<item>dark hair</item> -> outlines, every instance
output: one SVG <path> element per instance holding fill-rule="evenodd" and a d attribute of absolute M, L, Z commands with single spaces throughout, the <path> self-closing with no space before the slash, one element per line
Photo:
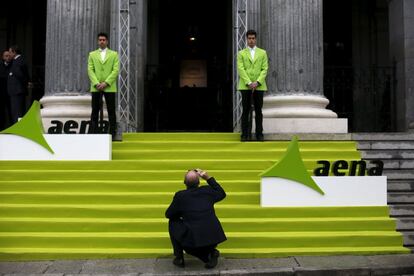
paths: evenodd
<path fill-rule="evenodd" d="M 108 37 L 107 33 L 101 32 L 99 34 L 98 32 L 97 38 L 102 37 L 102 36 L 106 38 L 108 41 Z"/>
<path fill-rule="evenodd" d="M 257 37 L 257 34 L 255 30 L 248 30 L 246 33 L 246 37 L 248 37 L 250 35 L 255 35 L 253 36 Z"/>
<path fill-rule="evenodd" d="M 16 45 L 13 45 L 9 47 L 11 50 L 17 54 L 21 54 L 21 52 L 20 47 Z"/>

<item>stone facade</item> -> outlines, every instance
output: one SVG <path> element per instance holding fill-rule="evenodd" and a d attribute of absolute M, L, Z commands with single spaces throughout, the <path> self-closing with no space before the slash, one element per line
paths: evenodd
<path fill-rule="evenodd" d="M 323 90 L 323 19 L 322 0 L 248 0 L 248 26 L 259 31 L 258 44 L 267 50 L 271 63 L 268 77 L 269 95 L 265 99 L 264 118 L 299 118 L 303 119 L 316 118 L 335 119 L 337 114 L 325 108 L 328 103 Z M 71 0 L 65 1 L 47 0 L 47 20 L 45 97 L 41 100 L 45 108 L 42 113 L 45 118 L 78 118 L 88 119 L 90 114 L 90 101 L 88 93 L 89 83 L 86 71 L 87 52 L 96 48 L 96 34 L 100 31 L 110 32 L 111 48 L 117 49 L 118 33 L 118 21 L 116 7 L 118 0 Z M 414 2 L 410 0 L 391 0 L 384 3 L 388 6 L 390 53 L 389 57 L 396 65 L 397 82 L 395 101 L 395 111 L 398 130 L 404 131 L 414 127 L 414 79 L 412 72 L 414 67 L 413 44 Z M 131 3 L 130 41 L 131 53 L 130 60 L 134 78 L 132 84 L 137 92 L 137 131 L 143 131 L 145 76 L 147 61 L 147 40 L 156 41 L 153 34 L 148 34 L 147 0 L 138 0 Z M 354 105 L 369 106 L 369 101 L 357 101 L 364 93 L 355 89 Z M 364 60 L 364 55 L 355 51 L 354 59 Z M 357 116 L 362 116 L 366 108 L 356 108 Z M 365 43 L 363 39 L 354 40 L 359 43 Z M 355 18 L 359 20 L 357 13 L 353 13 Z M 361 128 L 370 122 L 363 122 Z"/>

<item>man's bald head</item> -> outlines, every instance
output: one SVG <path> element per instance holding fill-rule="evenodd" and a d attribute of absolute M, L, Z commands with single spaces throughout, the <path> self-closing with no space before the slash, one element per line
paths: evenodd
<path fill-rule="evenodd" d="M 184 183 L 185 183 L 187 187 L 195 187 L 199 185 L 199 176 L 197 172 L 193 170 L 191 170 L 187 172 L 184 179 Z"/>

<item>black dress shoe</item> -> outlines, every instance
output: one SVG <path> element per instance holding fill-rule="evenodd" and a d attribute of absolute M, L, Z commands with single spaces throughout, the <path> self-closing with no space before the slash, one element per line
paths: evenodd
<path fill-rule="evenodd" d="M 248 141 L 248 137 L 246 136 L 241 136 L 241 142 L 245 142 Z"/>
<path fill-rule="evenodd" d="M 210 255 L 209 261 L 205 264 L 205 268 L 210 269 L 215 268 L 217 266 L 218 262 L 218 258 L 220 254 L 218 250 L 214 249 L 214 250 Z"/>
<path fill-rule="evenodd" d="M 259 134 L 257 135 L 256 136 L 256 140 L 262 142 L 264 141 L 264 137 L 263 134 Z"/>
<path fill-rule="evenodd" d="M 185 264 L 184 262 L 184 258 L 182 257 L 175 257 L 173 261 L 173 264 L 178 267 L 183 268 L 184 268 Z"/>

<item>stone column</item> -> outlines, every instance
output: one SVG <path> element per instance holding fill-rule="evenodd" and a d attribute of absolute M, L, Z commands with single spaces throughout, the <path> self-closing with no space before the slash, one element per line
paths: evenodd
<path fill-rule="evenodd" d="M 131 23 L 133 27 L 131 31 L 131 44 L 132 52 L 131 59 L 133 63 L 135 78 L 136 100 L 137 128 L 137 131 L 143 131 L 144 127 L 144 103 L 145 77 L 147 61 L 147 31 L 148 25 L 147 12 L 148 0 L 137 0 L 135 7 L 132 11 Z"/>
<path fill-rule="evenodd" d="M 100 32 L 109 32 L 110 4 L 108 0 L 47 0 L 47 8 L 46 60 L 45 71 L 45 96 L 40 100 L 43 106 L 42 113 L 43 121 L 46 132 L 51 124 L 51 120 L 58 120 L 64 122 L 70 120 L 75 120 L 80 126 L 80 121 L 90 120 L 91 106 L 91 97 L 89 91 L 89 81 L 87 73 L 87 63 L 88 53 L 97 48 L 97 34 Z M 74 126 L 72 131 L 77 131 Z"/>
<path fill-rule="evenodd" d="M 414 131 L 414 49 L 414 1 L 410 0 L 389 0 L 389 22 L 390 44 L 390 53 L 391 61 L 396 65 L 396 95 L 394 95 L 397 131 Z"/>
<path fill-rule="evenodd" d="M 260 4 L 261 0 L 248 0 L 247 3 L 247 11 L 248 9 L 247 16 L 247 25 L 248 29 L 252 29 L 255 30 L 260 33 L 261 25 L 261 13 Z M 257 42 L 259 46 L 261 43 L 261 36 L 257 36 Z"/>
<path fill-rule="evenodd" d="M 294 132 L 307 132 L 320 133 L 327 132 L 336 133 L 347 133 L 347 119 L 338 119 L 335 113 L 325 108 L 329 102 L 324 96 L 323 91 L 323 37 L 322 14 L 322 0 L 263 0 L 261 4 L 261 29 L 258 35 L 261 37 L 262 47 L 267 50 L 269 58 L 269 68 L 267 83 L 269 90 L 264 99 L 263 113 L 264 117 L 264 133 Z"/>

